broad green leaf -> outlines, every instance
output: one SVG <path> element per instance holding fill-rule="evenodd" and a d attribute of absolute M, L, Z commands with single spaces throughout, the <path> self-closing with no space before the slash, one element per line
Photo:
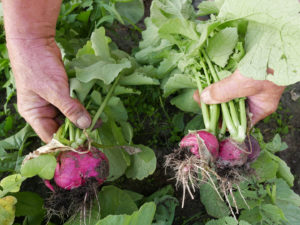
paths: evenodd
<path fill-rule="evenodd" d="M 115 96 L 126 94 L 133 94 L 140 95 L 141 93 L 140 91 L 132 89 L 132 88 L 125 87 L 123 86 L 119 86 L 119 85 L 115 88 L 114 93 Z"/>
<path fill-rule="evenodd" d="M 17 199 L 15 197 L 11 196 L 6 196 L 8 197 L 0 198 L 0 224 L 3 225 L 12 225 L 14 221 L 15 215 L 15 204 L 17 203 Z"/>
<path fill-rule="evenodd" d="M 221 218 L 229 215 L 230 213 L 229 209 L 225 201 L 221 200 L 217 193 L 215 189 L 212 188 L 210 184 L 206 183 L 200 186 L 200 195 L 201 201 L 204 205 L 206 210 L 209 215 L 214 217 L 217 218 Z"/>
<path fill-rule="evenodd" d="M 125 122 L 120 122 L 121 128 L 122 128 L 122 132 L 128 144 L 131 144 L 132 143 L 133 133 L 133 129 L 131 125 L 129 124 L 131 123 Z"/>
<path fill-rule="evenodd" d="M 300 63 L 299 59 L 300 51 L 299 45 L 300 39 L 300 22 L 299 17 L 300 5 L 297 0 L 285 0 L 287 1 L 275 0 L 271 1 L 267 0 L 225 0 L 218 17 L 221 20 L 245 20 L 249 22 L 245 40 L 246 48 L 246 54 L 240 63 L 238 68 L 243 75 L 259 80 L 267 79 L 279 85 L 287 85 L 298 82 L 300 79 L 299 73 L 300 69 Z M 267 67 L 274 69 L 274 75 L 267 74 Z"/>
<path fill-rule="evenodd" d="M 282 203 L 289 204 L 293 204 L 298 207 L 300 207 L 300 196 L 293 191 L 286 182 L 282 179 L 276 179 L 275 181 L 274 179 L 276 186 L 276 202 L 278 202 L 279 201 L 282 205 Z"/>
<path fill-rule="evenodd" d="M 202 114 L 196 116 L 186 124 L 184 132 L 186 135 L 191 130 L 200 130 L 205 128 Z"/>
<path fill-rule="evenodd" d="M 129 178 L 141 180 L 150 175 L 155 171 L 156 167 L 156 159 L 155 154 L 152 149 L 142 145 L 137 145 L 137 147 L 142 151 L 138 153 L 130 156 L 131 160 L 131 164 L 126 171 L 126 175 L 128 179 Z"/>
<path fill-rule="evenodd" d="M 21 172 L 22 176 L 27 177 L 32 177 L 37 175 L 44 179 L 48 179 L 48 180 L 53 178 L 55 169 L 56 167 L 56 160 L 55 156 L 51 155 L 45 155 L 47 154 L 43 155 L 40 155 L 39 157 L 32 159 L 28 160 L 21 168 Z"/>
<path fill-rule="evenodd" d="M 278 204 L 277 202 L 277 204 L 281 209 L 283 211 L 284 215 L 287 220 L 288 221 L 282 221 L 282 224 L 285 225 L 300 225 L 300 208 L 292 204 L 286 204 L 282 203 Z"/>
<path fill-rule="evenodd" d="M 113 118 L 116 121 L 126 121 L 128 118 L 127 110 L 126 109 L 123 104 L 123 103 L 119 97 L 116 97 L 114 96 L 110 98 L 107 105 L 108 106 L 110 110 L 109 111 L 109 116 Z M 122 144 L 121 142 L 120 144 Z"/>
<path fill-rule="evenodd" d="M 174 105 L 183 111 L 188 112 L 199 113 L 201 110 L 199 106 L 193 99 L 193 95 L 196 90 L 197 89 L 187 89 L 181 94 L 171 99 L 170 103 L 173 105 Z"/>
<path fill-rule="evenodd" d="M 93 86 L 94 86 L 95 82 L 96 81 L 91 81 L 87 83 L 83 83 L 81 82 L 76 78 L 71 78 L 70 81 L 70 95 L 71 97 L 79 99 L 81 103 L 82 102 L 83 103 L 88 94 Z"/>
<path fill-rule="evenodd" d="M 94 91 L 91 93 L 91 98 L 96 105 L 100 106 L 102 102 L 102 96 L 100 92 L 96 90 L 92 90 Z"/>
<path fill-rule="evenodd" d="M 24 178 L 19 174 L 13 174 L 15 175 L 11 175 L 4 178 L 0 181 L 0 187 L 2 188 L 3 192 L 18 192 L 20 189 L 21 185 L 24 180 Z M 0 195 L 2 195 L 2 191 L 0 191 Z"/>
<path fill-rule="evenodd" d="M 136 192 L 135 192 L 128 190 L 124 190 L 122 191 L 129 195 L 131 199 L 135 202 L 137 202 L 143 199 L 144 196 L 143 195 Z"/>
<path fill-rule="evenodd" d="M 152 225 L 172 225 L 173 223 L 174 218 L 175 214 L 175 209 L 179 204 L 178 200 L 174 197 L 166 195 L 160 198 L 157 198 L 155 201 L 156 207 L 156 211 Z"/>
<path fill-rule="evenodd" d="M 117 2 L 115 6 L 118 12 L 123 19 L 125 23 L 125 24 L 129 25 L 130 24 L 134 24 L 141 20 L 144 15 L 144 4 L 142 0 L 132 0 L 122 3 L 124 2 Z"/>
<path fill-rule="evenodd" d="M 228 61 L 230 55 L 232 54 L 235 47 L 238 41 L 238 35 L 237 28 L 225 28 L 219 32 L 214 35 L 210 40 L 209 38 L 209 43 L 207 49 L 207 53 L 211 60 L 215 63 L 221 67 L 225 67 Z"/>
<path fill-rule="evenodd" d="M 198 10 L 197 15 L 202 16 L 213 14 L 218 14 L 219 12 L 219 8 L 216 3 L 217 2 L 211 1 L 205 1 L 201 2 L 198 6 Z"/>
<path fill-rule="evenodd" d="M 183 131 L 185 125 L 184 122 L 184 113 L 182 112 L 175 114 L 172 119 L 172 123 L 175 129 L 179 131 Z"/>
<path fill-rule="evenodd" d="M 222 218 L 218 220 L 212 220 L 205 224 L 206 225 L 250 225 L 249 223 L 245 221 L 241 221 L 237 222 L 233 217 L 226 217 Z"/>
<path fill-rule="evenodd" d="M 177 67 L 179 60 L 183 57 L 183 53 L 178 53 L 177 51 L 171 50 L 169 56 L 164 58 L 161 62 L 157 70 L 157 74 L 159 78 L 162 78 L 170 72 Z"/>
<path fill-rule="evenodd" d="M 277 176 L 284 179 L 291 187 L 294 185 L 294 179 L 295 179 L 292 173 L 291 174 L 291 170 L 288 166 L 285 161 L 284 161 L 280 158 L 277 156 L 273 154 L 268 152 L 268 154 L 272 159 L 278 163 L 278 167 Z"/>
<path fill-rule="evenodd" d="M 261 222 L 263 217 L 259 208 L 260 207 L 256 207 L 252 209 L 247 209 L 242 211 L 241 214 L 239 218 L 240 220 L 244 220 L 248 222 L 253 225 L 258 223 Z"/>
<path fill-rule="evenodd" d="M 123 150 L 119 148 L 115 148 L 111 149 L 104 149 L 102 150 L 107 157 L 109 161 L 109 175 L 108 180 L 111 181 L 118 179 L 118 178 L 124 174 L 127 168 L 127 162 L 124 150 Z"/>
<path fill-rule="evenodd" d="M 76 55 L 77 59 L 78 58 L 84 55 L 95 55 L 95 52 L 92 46 L 92 42 L 91 41 L 87 41 L 87 43 L 80 49 L 78 51 Z"/>
<path fill-rule="evenodd" d="M 146 225 L 151 225 L 154 215 L 156 208 L 155 204 L 152 202 L 151 202 L 143 204 L 139 210 L 130 215 L 110 215 L 99 221 L 96 225 Z"/>
<path fill-rule="evenodd" d="M 281 209 L 277 206 L 270 204 L 263 204 L 261 208 L 261 213 L 263 217 L 263 220 L 268 221 L 272 221 L 274 225 L 275 224 L 279 224 L 281 222 L 279 221 L 285 220 L 284 214 L 283 213 Z"/>
<path fill-rule="evenodd" d="M 25 216 L 28 222 L 28 224 L 33 225 L 40 225 L 45 215 L 46 211 L 43 207 L 44 202 L 42 198 L 37 194 L 32 192 L 18 192 L 20 193 L 15 193 L 13 196 L 17 198 L 16 211 L 15 213 L 16 217 Z"/>
<path fill-rule="evenodd" d="M 137 72 L 135 72 L 132 74 L 127 76 L 123 76 L 120 80 L 119 83 L 122 85 L 158 85 L 161 83 L 158 80 L 150 77 L 147 77 L 145 74 Z"/>
<path fill-rule="evenodd" d="M 110 185 L 111 186 L 106 186 L 102 188 L 102 189 L 99 193 L 99 198 L 101 209 L 101 218 L 111 215 L 131 214 L 138 209 L 135 203 L 127 193 L 118 188 L 114 186 Z"/>
<path fill-rule="evenodd" d="M 269 179 L 277 178 L 276 177 L 276 175 L 279 167 L 278 162 L 274 161 L 273 159 L 268 152 L 262 151 L 260 155 L 254 163 L 252 163 L 251 167 L 255 169 L 257 176 L 260 182 L 263 182 Z"/>
<path fill-rule="evenodd" d="M 196 83 L 191 77 L 191 76 L 184 74 L 174 74 L 174 75 L 170 77 L 164 85 L 163 88 L 164 92 L 164 96 L 167 97 L 171 94 L 178 90 L 183 89 L 193 89 L 197 88 L 197 84 Z"/>
<path fill-rule="evenodd" d="M 17 150 L 23 146 L 28 138 L 35 136 L 35 134 L 31 127 L 27 124 L 25 127 L 15 134 L 13 135 L 12 136 L 0 141 L 0 147 L 6 150 L 12 150 L 17 149 Z"/>
<path fill-rule="evenodd" d="M 196 23 L 195 23 L 191 21 L 178 18 L 172 18 L 167 21 L 160 27 L 159 32 L 160 36 L 172 42 L 173 38 L 172 38 L 175 34 L 184 36 L 192 40 L 199 40 L 199 36 L 196 30 Z"/>
<path fill-rule="evenodd" d="M 174 188 L 170 185 L 168 185 L 160 189 L 144 199 L 145 202 L 154 201 L 157 199 L 163 198 L 162 197 L 167 195 L 169 196 L 173 196 L 174 194 Z"/>
<path fill-rule="evenodd" d="M 153 23 L 159 27 L 163 24 L 170 19 L 174 18 L 178 18 L 183 20 L 187 19 L 192 18 L 195 16 L 195 12 L 191 0 L 156 0 L 152 2 L 151 9 L 151 19 Z"/>
<path fill-rule="evenodd" d="M 75 67 L 78 80 L 85 83 L 89 82 L 93 80 L 101 80 L 107 85 L 113 82 L 115 78 L 119 75 L 120 72 L 127 68 L 131 68 L 131 62 L 127 59 L 123 58 L 120 62 L 116 63 L 108 62 L 109 61 L 100 60 L 97 62 L 89 66 L 80 68 L 81 67 Z"/>
<path fill-rule="evenodd" d="M 284 141 L 283 143 L 279 134 L 276 134 L 273 139 L 272 142 L 266 144 L 266 146 L 265 146 L 267 150 L 273 153 L 274 153 L 285 150 L 289 147 L 287 145 Z"/>
<path fill-rule="evenodd" d="M 92 33 L 91 38 L 92 46 L 96 54 L 94 55 L 102 57 L 100 58 L 106 60 L 109 59 L 111 57 L 108 43 L 109 43 L 108 39 L 105 35 L 105 31 L 104 27 L 100 27 Z"/>

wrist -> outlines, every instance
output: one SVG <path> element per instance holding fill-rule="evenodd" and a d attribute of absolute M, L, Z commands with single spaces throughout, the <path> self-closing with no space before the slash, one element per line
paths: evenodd
<path fill-rule="evenodd" d="M 4 26 L 5 26 L 6 34 L 7 39 L 33 39 L 50 38 L 55 36 L 55 31 L 57 18 L 60 10 L 61 0 L 42 0 L 44 1 L 36 0 L 3 0 Z"/>

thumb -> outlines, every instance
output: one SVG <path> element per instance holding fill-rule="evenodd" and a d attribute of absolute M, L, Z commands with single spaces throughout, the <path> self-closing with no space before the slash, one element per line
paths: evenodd
<path fill-rule="evenodd" d="M 91 123 L 91 119 L 89 114 L 82 104 L 76 99 L 71 98 L 68 93 L 68 92 L 63 93 L 65 94 L 57 93 L 53 94 L 48 98 L 46 100 L 56 107 L 72 122 L 78 127 L 82 129 L 88 128 L 89 127 Z"/>
<path fill-rule="evenodd" d="M 240 74 L 238 70 L 230 76 L 218 82 L 211 85 L 204 89 L 204 90 L 201 94 L 201 101 L 207 104 L 217 104 L 229 101 L 233 99 L 242 97 L 251 96 L 260 92 L 262 88 L 261 82 L 254 80 L 255 79 L 245 77 Z"/>

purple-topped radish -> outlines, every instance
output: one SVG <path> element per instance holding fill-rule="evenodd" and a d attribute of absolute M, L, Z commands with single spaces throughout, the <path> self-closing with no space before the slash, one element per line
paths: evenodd
<path fill-rule="evenodd" d="M 195 155 L 199 157 L 200 157 L 199 152 L 199 138 L 203 141 L 206 147 L 211 154 L 214 159 L 216 159 L 218 158 L 219 150 L 219 144 L 217 138 L 212 134 L 206 131 L 196 131 L 198 132 L 188 134 L 181 140 L 180 144 L 179 144 L 181 148 L 187 148 Z"/>
<path fill-rule="evenodd" d="M 219 157 L 217 163 L 218 167 L 224 168 L 226 167 L 231 168 L 236 166 L 240 166 L 244 165 L 247 161 L 249 152 L 247 147 L 245 143 L 238 143 L 230 138 L 228 138 L 220 142 L 219 155 Z"/>
<path fill-rule="evenodd" d="M 258 157 L 260 153 L 260 146 L 258 142 L 253 136 L 249 136 L 249 138 L 246 138 L 245 143 L 248 149 L 250 154 L 248 155 L 247 162 L 254 162 Z"/>

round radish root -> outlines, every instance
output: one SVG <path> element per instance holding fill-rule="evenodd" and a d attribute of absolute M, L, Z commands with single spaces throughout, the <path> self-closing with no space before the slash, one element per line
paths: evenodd
<path fill-rule="evenodd" d="M 250 153 L 248 156 L 247 161 L 250 162 L 254 162 L 258 157 L 260 153 L 260 146 L 258 142 L 253 136 L 249 136 L 249 138 L 246 138 L 245 143 L 248 149 L 249 149 L 249 153 Z"/>
<path fill-rule="evenodd" d="M 180 144 L 179 144 L 181 148 L 187 147 L 192 153 L 198 157 L 200 157 L 199 152 L 199 138 L 203 141 L 207 149 L 211 154 L 211 156 L 215 159 L 219 158 L 218 157 L 219 151 L 219 144 L 217 138 L 212 134 L 206 131 L 196 131 L 198 132 L 188 134 L 181 140 Z"/>
<path fill-rule="evenodd" d="M 60 187 L 64 189 L 69 190 L 80 187 L 80 186 L 84 185 L 89 178 L 95 178 L 99 185 L 103 183 L 108 175 L 109 167 L 108 160 L 106 156 L 100 151 L 95 148 L 91 148 L 91 150 L 87 153 L 82 154 L 75 152 L 69 151 L 60 153 L 57 159 L 58 162 L 55 170 L 54 179 L 55 183 Z M 76 149 L 80 152 L 86 151 L 87 149 L 81 148 Z"/>
<path fill-rule="evenodd" d="M 249 151 L 246 146 L 245 143 L 238 143 L 233 140 L 229 138 L 228 138 L 220 142 L 219 157 L 217 164 L 219 168 L 227 168 L 225 167 L 231 168 L 236 166 L 240 166 L 244 165 L 247 161 Z"/>

